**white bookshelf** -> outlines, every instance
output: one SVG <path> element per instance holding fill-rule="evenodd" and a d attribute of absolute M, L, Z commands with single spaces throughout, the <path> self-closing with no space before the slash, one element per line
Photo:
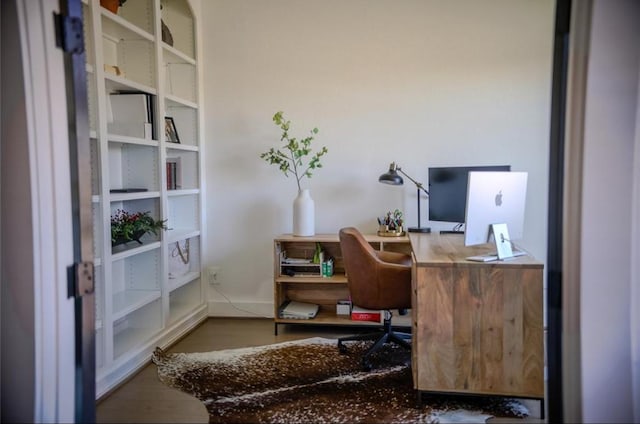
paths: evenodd
<path fill-rule="evenodd" d="M 201 272 L 203 199 L 202 160 L 202 121 L 201 100 L 198 87 L 201 71 L 198 59 L 198 22 L 187 0 L 129 0 L 114 14 L 101 7 L 99 0 L 85 0 L 84 6 L 87 82 L 92 171 L 91 175 L 94 230 L 94 255 L 96 290 L 96 398 L 101 397 L 147 363 L 155 346 L 165 347 L 206 318 L 205 289 Z M 109 101 L 110 93 L 143 93 L 152 111 L 153 130 L 138 137 L 127 136 L 112 124 L 114 114 Z M 112 247 L 109 218 L 119 209 L 129 212 L 148 212 L 156 219 L 166 220 L 169 230 L 143 236 L 141 244 L 134 242 Z M 164 117 L 173 117 L 180 143 L 165 141 Z M 176 245 L 186 246 L 188 240 L 188 262 L 174 262 L 181 257 L 174 255 Z M 168 187 L 167 172 L 169 162 L 175 163 L 175 188 Z M 171 30 L 173 46 L 162 40 L 161 21 Z M 145 191 L 121 192 L 133 188 Z"/>

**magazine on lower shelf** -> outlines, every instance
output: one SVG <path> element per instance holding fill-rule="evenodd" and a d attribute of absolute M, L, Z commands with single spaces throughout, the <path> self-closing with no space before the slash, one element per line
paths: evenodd
<path fill-rule="evenodd" d="M 294 301 L 286 301 L 280 308 L 280 313 L 279 311 L 280 318 L 297 319 L 310 319 L 314 318 L 317 314 L 319 310 L 319 305 L 309 303 Z"/>

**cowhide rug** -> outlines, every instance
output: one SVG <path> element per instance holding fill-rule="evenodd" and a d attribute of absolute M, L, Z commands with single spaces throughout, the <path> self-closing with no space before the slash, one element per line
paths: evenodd
<path fill-rule="evenodd" d="M 265 346 L 200 353 L 166 353 L 157 347 L 152 360 L 157 365 L 159 378 L 166 384 L 197 397 L 206 405 L 212 423 L 398 423 L 485 422 L 490 416 L 523 417 L 528 415 L 527 408 L 516 400 L 500 398 L 433 395 L 423 396 L 421 408 L 417 408 L 417 397 L 412 385 L 409 351 L 391 345 L 387 346 L 372 358 L 373 370 L 365 373 L 360 366 L 360 357 L 369 344 L 362 342 L 347 343 L 348 354 L 340 354 L 334 339 L 310 338 L 304 340 L 280 343 Z"/>

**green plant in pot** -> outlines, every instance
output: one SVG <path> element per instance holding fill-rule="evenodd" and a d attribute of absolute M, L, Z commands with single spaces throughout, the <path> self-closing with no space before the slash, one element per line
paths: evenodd
<path fill-rule="evenodd" d="M 117 14 L 119 7 L 122 7 L 127 0 L 100 0 L 100 2 L 101 6 L 112 12 Z"/>
<path fill-rule="evenodd" d="M 122 244 L 132 241 L 136 241 L 141 244 L 140 238 L 145 234 L 150 232 L 157 236 L 160 230 L 166 230 L 166 221 L 156 220 L 150 216 L 150 211 L 142 212 L 130 213 L 126 211 L 118 209 L 114 215 L 111 215 L 111 238 L 112 246 L 116 246 Z"/>
<path fill-rule="evenodd" d="M 274 123 L 283 131 L 279 140 L 285 144 L 279 148 L 272 148 L 259 156 L 270 164 L 278 166 L 285 176 L 294 175 L 298 189 L 298 195 L 294 201 L 293 216 L 293 234 L 299 236 L 307 236 L 314 235 L 314 204 L 308 189 L 303 189 L 300 182 L 304 178 L 311 178 L 315 169 L 322 168 L 321 159 L 328 151 L 326 145 L 316 152 L 312 151 L 311 144 L 315 136 L 319 132 L 317 128 L 312 129 L 309 136 L 302 138 L 292 137 L 289 132 L 291 127 L 291 122 L 284 117 L 284 112 L 279 111 L 272 118 Z"/>

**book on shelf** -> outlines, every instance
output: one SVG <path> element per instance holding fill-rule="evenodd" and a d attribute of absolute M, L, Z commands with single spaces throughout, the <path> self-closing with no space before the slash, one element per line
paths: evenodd
<path fill-rule="evenodd" d="M 149 190 L 146 188 L 123 188 L 119 189 L 110 189 L 110 193 L 130 193 L 145 192 Z"/>
<path fill-rule="evenodd" d="M 383 311 L 379 310 L 372 310 L 359 307 L 354 305 L 351 309 L 351 320 L 356 321 L 360 321 L 383 322 Z"/>
<path fill-rule="evenodd" d="M 319 310 L 319 305 L 304 302 L 294 301 L 287 301 L 282 304 L 279 311 L 280 318 L 297 319 L 310 319 L 315 318 Z"/>
<path fill-rule="evenodd" d="M 167 161 L 166 166 L 167 188 L 169 190 L 175 190 L 176 188 L 176 179 L 175 175 L 176 171 L 175 163 Z"/>
<path fill-rule="evenodd" d="M 168 190 L 174 190 L 182 188 L 181 180 L 180 175 L 180 158 L 167 158 L 166 165 L 166 174 L 167 182 L 166 180 Z"/>
<path fill-rule="evenodd" d="M 307 264 L 312 263 L 312 259 L 300 258 L 286 258 L 286 257 L 282 259 L 282 263 L 291 264 Z"/>

